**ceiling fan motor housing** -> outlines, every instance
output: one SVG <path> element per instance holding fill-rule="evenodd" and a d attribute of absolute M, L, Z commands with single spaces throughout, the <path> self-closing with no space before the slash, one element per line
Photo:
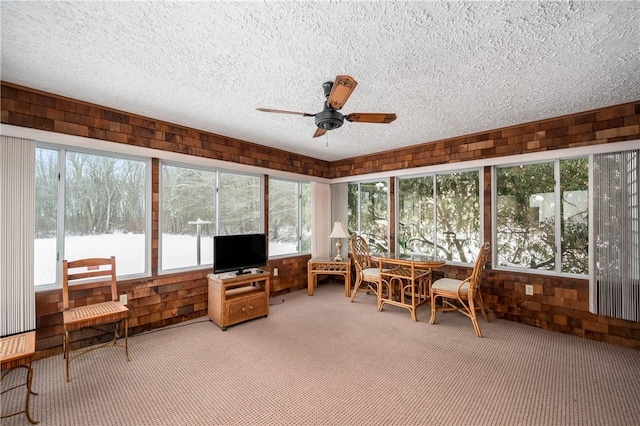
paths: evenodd
<path fill-rule="evenodd" d="M 315 114 L 315 123 L 317 127 L 322 128 L 326 130 L 330 130 L 338 128 L 342 126 L 344 121 L 344 116 L 339 112 L 329 107 L 325 101 L 325 106 L 322 112 Z"/>

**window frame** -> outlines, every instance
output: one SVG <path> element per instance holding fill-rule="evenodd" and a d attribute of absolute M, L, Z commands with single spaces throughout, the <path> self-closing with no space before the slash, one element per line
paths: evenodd
<path fill-rule="evenodd" d="M 295 183 L 297 188 L 297 226 L 297 240 L 296 252 L 286 253 L 275 255 L 269 254 L 269 259 L 277 259 L 301 255 L 302 254 L 311 254 L 311 244 L 309 244 L 309 251 L 302 251 L 302 236 L 304 227 L 303 218 L 304 214 L 303 209 L 303 185 L 307 184 L 310 186 L 311 182 L 307 181 L 277 177 L 273 177 L 269 176 L 269 205 L 271 206 L 272 195 L 271 186 L 271 182 L 275 181 Z M 271 216 L 269 213 L 269 222 L 268 227 L 271 228 Z M 268 244 L 270 244 L 269 234 L 268 236 Z M 310 205 L 308 209 L 312 209 Z M 309 211 L 309 216 L 312 214 Z"/>
<path fill-rule="evenodd" d="M 484 215 L 483 213 L 485 204 L 483 191 L 484 185 L 484 176 L 482 167 L 471 167 L 473 168 L 450 169 L 443 171 L 434 171 L 427 173 L 397 176 L 395 179 L 395 186 L 394 190 L 395 198 L 395 225 L 396 235 L 395 248 L 397 253 L 399 247 L 398 240 L 398 233 L 400 216 L 399 212 L 400 196 L 400 181 L 402 180 L 428 177 L 432 178 L 432 183 L 433 191 L 432 195 L 434 202 L 433 212 L 432 212 L 434 227 L 434 244 L 437 245 L 438 239 L 438 223 L 437 216 L 438 192 L 437 177 L 463 173 L 477 172 L 478 176 L 478 200 L 479 204 L 478 208 L 479 214 L 478 220 L 479 232 L 479 242 L 481 246 L 485 239 L 484 232 Z M 474 264 L 477 253 L 474 253 L 474 258 L 469 262 L 463 262 L 456 260 L 447 260 L 447 264 L 453 265 L 468 266 Z M 438 251 L 434 247 L 434 252 Z"/>
<path fill-rule="evenodd" d="M 560 174 L 560 162 L 568 160 L 585 159 L 590 160 L 591 154 L 577 155 L 568 156 L 560 156 L 520 162 L 513 162 L 497 164 L 491 166 L 491 207 L 492 227 L 491 231 L 492 247 L 491 251 L 492 267 L 495 270 L 509 272 L 522 273 L 583 279 L 588 279 L 589 275 L 589 271 L 584 274 L 580 274 L 562 271 L 562 213 L 560 208 L 562 201 Z M 497 225 L 498 199 L 497 188 L 498 168 L 506 168 L 539 164 L 552 163 L 554 172 L 554 233 L 555 251 L 554 253 L 555 265 L 553 270 L 535 269 L 523 267 L 500 265 L 498 261 L 498 246 L 497 242 L 498 234 Z M 593 213 L 589 204 L 588 209 L 589 217 Z M 590 180 L 592 171 L 590 166 L 588 172 Z M 589 182 L 587 182 L 587 189 L 590 193 Z"/>
<path fill-rule="evenodd" d="M 158 201 L 158 263 L 158 275 L 162 275 L 185 272 L 195 271 L 205 269 L 211 269 L 213 266 L 213 262 L 207 264 L 203 264 L 169 269 L 164 269 L 162 263 L 163 253 L 163 243 L 162 232 L 164 223 L 162 211 L 165 192 L 162 185 L 163 177 L 163 166 L 178 167 L 188 169 L 193 169 L 216 173 L 216 186 L 214 189 L 215 196 L 212 201 L 214 210 L 216 214 L 216 219 L 213 224 L 214 230 L 214 235 L 217 235 L 217 217 L 218 189 L 219 169 L 212 167 L 208 167 L 201 165 L 192 165 L 180 162 L 168 160 L 160 160 L 158 166 Z"/>
<path fill-rule="evenodd" d="M 45 284 L 35 285 L 35 292 L 62 289 L 62 262 L 65 258 L 65 219 L 67 207 L 66 202 L 66 169 L 67 153 L 71 152 L 143 162 L 145 166 L 144 190 L 145 194 L 145 216 L 144 220 L 145 226 L 145 251 L 143 272 L 134 274 L 116 276 L 119 280 L 145 278 L 151 276 L 152 246 L 152 163 L 151 157 L 82 147 L 48 142 L 37 140 L 35 150 L 42 149 L 57 151 L 58 171 L 56 232 L 56 265 L 55 282 Z"/>
<path fill-rule="evenodd" d="M 386 208 L 387 220 L 387 229 L 386 236 L 389 246 L 392 244 L 390 237 L 391 230 L 390 215 L 392 207 L 390 201 L 391 192 L 390 177 L 384 177 L 384 178 L 361 180 L 348 182 L 347 189 L 347 199 L 349 192 L 348 186 L 353 185 L 358 185 L 357 194 L 357 212 L 356 229 L 353 230 L 356 234 L 361 235 L 362 226 L 361 217 L 362 208 L 361 204 L 362 194 L 361 188 L 362 184 L 366 184 L 382 182 L 386 182 L 387 194 Z M 347 201 L 347 228 L 349 224 L 348 207 L 348 198 Z M 392 251 L 392 246 L 387 248 Z M 373 250 L 373 247 L 369 248 Z"/>
<path fill-rule="evenodd" d="M 179 161 L 160 159 L 158 167 L 159 176 L 158 181 L 159 204 L 158 221 L 158 276 L 178 273 L 212 269 L 213 263 L 202 264 L 168 269 L 163 269 L 162 264 L 162 255 L 163 245 L 162 238 L 163 220 L 161 212 L 163 203 L 164 193 L 162 186 L 162 174 L 163 166 L 177 167 L 212 172 L 216 174 L 216 184 L 214 190 L 215 196 L 212 202 L 214 203 L 215 219 L 213 224 L 214 232 L 214 236 L 220 235 L 220 182 L 221 174 L 230 174 L 258 178 L 260 191 L 259 198 L 260 209 L 259 214 L 259 228 L 256 232 L 260 233 L 264 232 L 264 209 L 265 201 L 264 180 L 265 178 L 263 174 L 255 173 L 250 173 L 216 167 L 197 164 L 195 165 Z"/>

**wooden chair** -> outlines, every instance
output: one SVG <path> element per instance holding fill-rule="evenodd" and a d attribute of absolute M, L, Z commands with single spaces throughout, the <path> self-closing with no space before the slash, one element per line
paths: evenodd
<path fill-rule="evenodd" d="M 471 275 L 463 280 L 459 280 L 450 278 L 443 278 L 436 281 L 432 284 L 430 292 L 431 313 L 430 324 L 435 324 L 436 311 L 447 311 L 456 310 L 469 317 L 473 323 L 474 329 L 478 337 L 483 337 L 477 320 L 476 311 L 480 309 L 486 322 L 489 322 L 480 291 L 480 275 L 485 265 L 488 255 L 490 247 L 490 242 L 485 242 L 478 255 Z M 439 296 L 442 300 L 442 307 L 437 309 L 436 301 Z"/>
<path fill-rule="evenodd" d="M 360 235 L 353 235 L 350 239 L 350 244 L 351 252 L 356 268 L 356 279 L 353 290 L 350 299 L 352 303 L 363 282 L 365 285 L 361 290 L 366 290 L 368 294 L 372 292 L 377 296 L 379 291 L 380 271 L 379 265 L 371 259 L 369 248 L 365 240 Z"/>
<path fill-rule="evenodd" d="M 70 361 L 89 351 L 109 346 L 119 346 L 124 348 L 127 360 L 130 361 L 128 350 L 128 321 L 129 311 L 127 307 L 120 303 L 117 289 L 115 256 L 109 258 L 91 258 L 72 261 L 63 260 L 63 291 L 64 357 L 66 361 L 66 378 L 69 383 L 69 365 Z M 82 350 L 72 356 L 70 349 L 70 332 L 86 328 L 91 328 L 114 323 L 114 338 L 108 342 Z M 70 307 L 69 295 L 70 287 L 74 290 L 88 290 L 110 286 L 109 292 L 102 297 L 107 301 L 88 305 Z M 124 345 L 118 343 L 120 324 L 124 322 Z"/>

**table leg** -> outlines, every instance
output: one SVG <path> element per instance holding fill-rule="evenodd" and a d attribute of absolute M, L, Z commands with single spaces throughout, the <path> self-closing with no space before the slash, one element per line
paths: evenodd
<path fill-rule="evenodd" d="M 308 296 L 313 296 L 314 292 L 315 282 L 314 284 L 314 279 L 315 275 L 313 271 L 310 269 L 309 268 L 308 275 Z"/>
<path fill-rule="evenodd" d="M 350 271 L 346 271 L 344 275 L 345 277 L 345 295 L 346 297 L 350 297 L 351 295 L 351 286 Z"/>

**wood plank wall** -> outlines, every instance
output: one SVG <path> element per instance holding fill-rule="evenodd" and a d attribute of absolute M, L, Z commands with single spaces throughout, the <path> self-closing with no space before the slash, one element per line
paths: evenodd
<path fill-rule="evenodd" d="M 159 149 L 326 178 L 350 176 L 438 164 L 640 139 L 640 101 L 471 135 L 467 135 L 399 150 L 337 161 L 331 163 L 152 119 L 106 108 L 2 82 L 2 123 Z M 593 315 L 588 312 L 588 280 L 486 270 L 482 287 L 485 298 L 494 316 L 552 330 L 640 349 L 640 324 Z M 157 276 L 158 228 L 155 213 L 152 232 L 153 272 L 151 277 L 139 280 L 123 281 L 118 284 L 128 293 L 133 334 L 206 315 L 206 271 Z M 36 298 L 39 351 L 57 353 L 62 351 L 61 291 L 38 292 Z M 270 261 L 267 269 L 279 268 L 279 275 L 272 280 L 273 296 L 306 288 L 307 255 Z M 491 235 L 490 186 L 490 167 L 484 169 L 485 235 Z M 153 210 L 158 211 L 158 162 L 154 159 Z M 464 278 L 469 272 L 468 268 L 447 267 L 439 273 Z M 77 344 L 83 345 L 96 342 L 100 336 L 79 336 Z M 525 296 L 525 283 L 534 285 L 534 296 Z M 81 304 L 86 296 L 78 294 L 76 303 Z"/>

